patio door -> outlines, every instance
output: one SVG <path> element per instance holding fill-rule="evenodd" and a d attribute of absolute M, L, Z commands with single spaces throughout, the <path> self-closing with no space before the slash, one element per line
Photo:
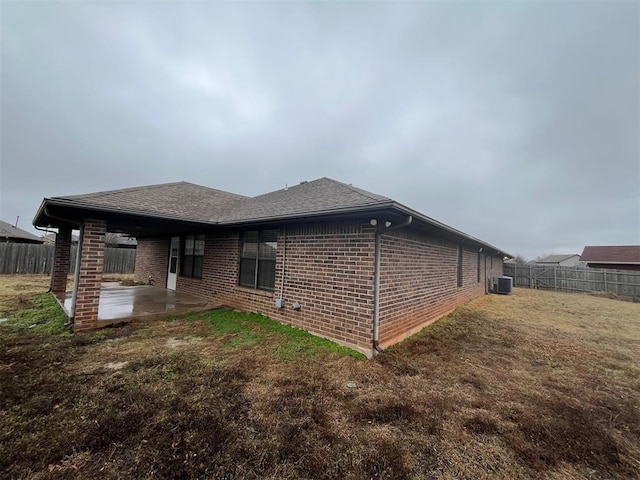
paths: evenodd
<path fill-rule="evenodd" d="M 177 271 L 179 251 L 180 237 L 172 237 L 171 239 L 169 257 L 167 279 L 167 289 L 174 290 L 176 289 L 177 279 Z"/>

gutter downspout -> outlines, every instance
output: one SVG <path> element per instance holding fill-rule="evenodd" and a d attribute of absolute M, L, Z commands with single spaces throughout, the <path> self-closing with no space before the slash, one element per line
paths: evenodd
<path fill-rule="evenodd" d="M 84 226 L 82 225 L 79 230 L 78 247 L 77 245 L 76 254 L 74 272 L 74 281 L 72 293 L 72 298 L 70 310 L 69 315 L 69 321 L 64 325 L 70 326 L 74 324 L 75 320 L 75 314 L 77 299 L 78 288 L 82 248 L 82 244 L 84 235 Z"/>
<path fill-rule="evenodd" d="M 282 271 L 280 291 L 280 299 L 283 300 L 284 298 L 283 294 L 284 294 L 285 277 L 286 269 L 286 225 L 284 225 L 283 228 L 283 258 Z"/>
<path fill-rule="evenodd" d="M 71 327 L 74 323 L 78 289 L 79 274 L 84 227 L 80 222 L 74 221 L 50 214 L 47 207 L 44 212 L 47 217 L 76 225 L 79 227 L 79 237 L 76 252 L 74 276 L 74 281 L 72 293 L 72 299 L 69 314 L 69 321 L 64 324 L 65 327 Z"/>
<path fill-rule="evenodd" d="M 373 347 L 375 351 L 380 353 L 384 350 L 379 345 L 379 324 L 380 320 L 379 316 L 380 304 L 380 282 L 381 260 L 381 238 L 382 234 L 387 232 L 405 227 L 412 223 L 413 218 L 410 214 L 406 220 L 398 224 L 387 227 L 383 225 L 383 226 L 376 229 L 375 238 L 375 259 L 374 282 L 374 310 L 373 333 Z"/>
<path fill-rule="evenodd" d="M 34 224 L 34 228 L 39 231 L 45 232 L 45 234 L 49 234 L 48 228 L 44 229 L 35 225 Z M 50 286 L 46 293 L 51 293 L 52 290 L 51 286 Z M 47 235 L 43 236 L 44 237 Z M 7 240 L 8 242 L 8 237 Z"/>
<path fill-rule="evenodd" d="M 502 254 L 498 251 L 495 252 L 495 253 L 488 255 L 485 258 L 485 271 L 486 269 L 486 258 L 488 257 L 490 258 L 495 257 L 503 259 L 502 258 Z M 490 278 L 490 285 L 487 293 L 495 292 L 494 291 L 494 281 L 493 283 L 494 278 L 492 275 Z M 493 269 L 491 273 L 493 274 Z M 486 277 L 486 272 L 485 275 Z"/>
<path fill-rule="evenodd" d="M 487 262 L 488 256 L 489 255 L 485 254 L 484 259 L 484 278 L 485 290 L 485 294 L 488 294 L 489 292 L 488 285 L 487 266 Z"/>

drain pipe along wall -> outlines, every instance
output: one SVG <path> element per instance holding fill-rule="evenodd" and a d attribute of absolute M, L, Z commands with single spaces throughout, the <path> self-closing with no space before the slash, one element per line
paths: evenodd
<path fill-rule="evenodd" d="M 73 325 L 74 321 L 77 296 L 80 265 L 84 226 L 82 223 L 54 215 L 45 207 L 45 215 L 51 219 L 58 220 L 78 226 L 79 230 L 79 235 L 78 244 L 76 250 L 74 280 L 72 294 L 72 300 L 69 313 L 69 321 L 64 326 L 69 326 Z M 64 304 L 64 299 L 62 303 Z"/>
<path fill-rule="evenodd" d="M 390 222 L 386 222 L 382 225 L 379 225 L 377 219 L 372 219 L 370 223 L 377 227 L 375 235 L 375 255 L 374 282 L 374 308 L 373 331 L 373 347 L 375 352 L 382 352 L 383 350 L 379 345 L 379 326 L 380 320 L 379 316 L 380 304 L 380 283 L 381 261 L 381 236 L 385 233 L 408 226 L 412 223 L 413 217 L 409 216 L 402 222 L 393 226 Z"/>
<path fill-rule="evenodd" d="M 80 269 L 80 264 L 82 252 L 83 239 L 84 233 L 84 225 L 81 225 L 79 231 L 78 245 L 76 251 L 75 265 L 74 274 L 74 280 L 72 294 L 72 300 L 70 308 L 69 317 L 69 323 L 73 324 L 75 320 L 75 314 L 77 299 L 78 288 Z"/>

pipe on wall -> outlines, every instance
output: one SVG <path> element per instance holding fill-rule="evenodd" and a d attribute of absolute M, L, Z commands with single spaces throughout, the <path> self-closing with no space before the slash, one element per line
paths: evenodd
<path fill-rule="evenodd" d="M 75 312 L 77 299 L 80 264 L 83 235 L 83 224 L 74 220 L 68 219 L 55 215 L 51 214 L 48 208 L 45 208 L 44 212 L 46 216 L 52 219 L 61 221 L 70 224 L 78 226 L 80 231 L 75 262 L 74 281 L 72 293 L 72 299 L 69 314 L 69 321 L 64 326 L 72 326 L 74 323 Z"/>
<path fill-rule="evenodd" d="M 71 325 L 75 322 L 75 313 L 77 301 L 78 287 L 80 271 L 80 265 L 82 252 L 82 248 L 84 233 L 84 225 L 81 225 L 79 231 L 78 245 L 76 251 L 75 265 L 74 274 L 74 281 L 72 293 L 72 298 L 69 315 L 69 320 L 68 324 Z"/>
<path fill-rule="evenodd" d="M 372 224 L 378 225 L 375 235 L 375 246 L 374 289 L 374 310 L 373 333 L 373 347 L 375 351 L 382 352 L 383 350 L 379 345 L 379 326 L 380 320 L 379 316 L 380 302 L 380 282 L 381 260 L 381 236 L 385 233 L 408 226 L 412 223 L 413 218 L 410 214 L 403 222 L 395 225 L 390 224 L 387 227 L 387 222 L 385 222 L 381 225 L 377 222 Z"/>
<path fill-rule="evenodd" d="M 284 301 L 284 288 L 285 284 L 286 262 L 286 224 L 283 227 L 283 250 L 282 271 L 280 291 L 280 299 Z"/>

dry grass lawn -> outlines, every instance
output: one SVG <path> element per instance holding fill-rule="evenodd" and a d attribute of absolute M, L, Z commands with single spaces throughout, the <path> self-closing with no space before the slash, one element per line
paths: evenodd
<path fill-rule="evenodd" d="M 640 478 L 640 305 L 634 303 L 590 296 L 516 289 L 512 296 L 484 296 L 371 361 L 355 358 L 297 330 L 285 329 L 261 317 L 230 312 L 205 313 L 188 319 L 137 324 L 80 336 L 51 334 L 19 326 L 17 321 L 0 325 L 0 477 L 13 478 L 434 478 L 446 479 L 517 478 L 579 479 L 588 478 Z M 35 293 L 47 290 L 47 278 L 2 276 L 0 280 L 0 315 L 12 318 L 39 300 Z"/>

